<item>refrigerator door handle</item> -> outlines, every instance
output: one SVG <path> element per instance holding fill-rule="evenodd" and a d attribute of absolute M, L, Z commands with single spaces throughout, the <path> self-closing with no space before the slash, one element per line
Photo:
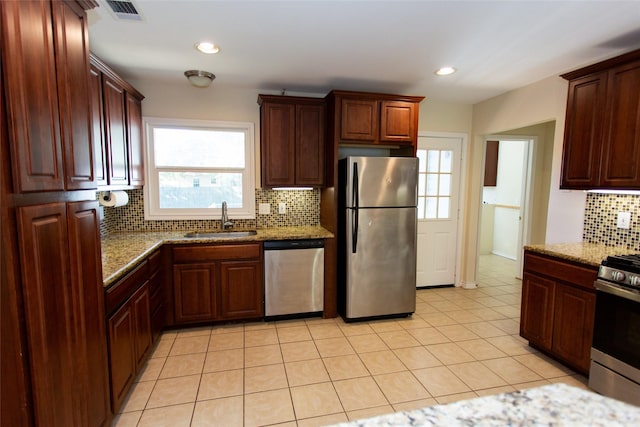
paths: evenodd
<path fill-rule="evenodd" d="M 359 206 L 359 202 L 358 171 L 358 163 L 354 162 L 353 176 L 352 185 L 352 207 L 353 205 L 352 214 L 352 253 L 357 253 L 357 243 Z"/>
<path fill-rule="evenodd" d="M 360 208 L 359 207 L 359 195 L 358 172 L 358 163 L 354 162 L 353 176 L 352 183 L 352 207 L 356 209 Z"/>
<path fill-rule="evenodd" d="M 352 217 L 352 253 L 356 254 L 357 250 L 357 243 L 359 211 L 358 209 L 351 209 Z"/>

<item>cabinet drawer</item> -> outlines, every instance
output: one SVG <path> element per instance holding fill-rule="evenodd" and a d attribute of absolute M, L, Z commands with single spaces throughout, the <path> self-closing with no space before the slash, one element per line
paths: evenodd
<path fill-rule="evenodd" d="M 174 263 L 192 263 L 215 260 L 260 259 L 260 243 L 254 244 L 228 245 L 206 246 L 200 246 L 178 247 L 173 248 L 173 259 Z"/>
<path fill-rule="evenodd" d="M 561 260 L 557 260 L 553 258 L 529 253 L 525 253 L 524 270 L 530 272 L 534 272 L 538 274 L 556 279 L 595 292 L 594 283 L 597 277 L 597 269 L 575 264 L 569 264 L 570 261 Z"/>
<path fill-rule="evenodd" d="M 146 260 L 143 260 L 136 268 L 130 272 L 123 278 L 118 281 L 106 291 L 105 306 L 106 304 L 106 314 L 109 315 L 130 297 L 148 278 L 148 264 Z"/>

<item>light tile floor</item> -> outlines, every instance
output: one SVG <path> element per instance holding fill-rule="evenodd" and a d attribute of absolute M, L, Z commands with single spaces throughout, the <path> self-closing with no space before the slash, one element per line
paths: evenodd
<path fill-rule="evenodd" d="M 534 350 L 519 335 L 521 281 L 515 278 L 515 262 L 495 256 L 481 256 L 478 289 L 445 288 L 418 290 L 416 312 L 411 318 L 346 324 L 340 318 L 261 322 L 168 331 L 163 334 L 114 422 L 113 426 L 172 426 L 318 426 L 481 396 L 559 382 L 585 387 L 585 378 Z"/>

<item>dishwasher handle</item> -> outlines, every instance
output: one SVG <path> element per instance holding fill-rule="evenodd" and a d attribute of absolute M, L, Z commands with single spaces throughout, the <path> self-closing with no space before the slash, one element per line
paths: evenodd
<path fill-rule="evenodd" d="M 324 239 L 303 239 L 299 240 L 292 240 L 270 241 L 264 241 L 264 250 L 280 250 L 299 249 L 303 249 L 324 248 Z"/>

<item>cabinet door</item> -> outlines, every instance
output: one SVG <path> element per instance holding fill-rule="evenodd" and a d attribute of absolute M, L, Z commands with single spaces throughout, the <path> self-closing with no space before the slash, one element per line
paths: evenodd
<path fill-rule="evenodd" d="M 91 396 L 91 399 L 82 398 L 84 420 L 83 425 L 92 426 L 107 426 L 110 418 L 109 403 L 109 391 L 104 304 L 104 289 L 103 285 L 99 226 L 98 205 L 96 201 L 68 203 L 67 208 L 71 277 L 74 298 L 76 333 L 76 359 L 83 363 L 76 364 L 82 396 Z"/>
<path fill-rule="evenodd" d="M 341 124 L 340 131 L 341 139 L 350 141 L 372 143 L 376 141 L 378 137 L 379 109 L 379 103 L 375 100 L 367 100 L 342 98 L 341 103 Z"/>
<path fill-rule="evenodd" d="M 585 291 L 568 286 L 557 284 L 555 298 L 555 315 L 553 329 L 553 350 L 557 355 L 586 372 L 589 372 L 591 346 L 593 331 L 595 303 L 595 293 Z"/>
<path fill-rule="evenodd" d="M 125 120 L 125 96 L 124 91 L 119 84 L 107 76 L 103 74 L 102 78 L 103 86 L 103 104 L 105 119 L 105 141 L 107 145 L 108 185 L 129 185 L 128 166 L 128 153 Z"/>
<path fill-rule="evenodd" d="M 173 270 L 174 303 L 175 324 L 199 322 L 213 320 L 217 317 L 216 296 L 216 263 L 203 263 L 201 264 L 182 264 L 174 265 Z"/>
<path fill-rule="evenodd" d="M 262 265 L 260 261 L 226 261 L 220 263 L 221 275 L 221 315 L 223 319 L 247 318 L 254 318 L 263 316 L 263 292 L 261 276 L 262 276 Z"/>
<path fill-rule="evenodd" d="M 127 92 L 126 97 L 127 131 L 129 155 L 129 184 L 135 186 L 140 186 L 144 184 L 144 150 L 142 136 L 142 124 L 141 101 Z"/>
<path fill-rule="evenodd" d="M 262 185 L 267 187 L 278 186 L 292 186 L 295 182 L 295 127 L 296 113 L 295 104 L 284 104 L 264 102 L 261 109 L 261 163 Z"/>
<path fill-rule="evenodd" d="M 411 102 L 401 101 L 390 101 L 384 100 L 380 102 L 381 115 L 380 124 L 380 141 L 386 141 L 396 143 L 406 143 L 410 144 L 417 139 L 417 117 L 416 113 L 417 105 Z"/>
<path fill-rule="evenodd" d="M 325 109 L 324 105 L 303 105 L 296 105 L 296 118 L 295 179 L 295 184 L 303 186 L 321 186 L 324 184 L 325 146 Z"/>
<path fill-rule="evenodd" d="M 81 420 L 74 418 L 78 402 L 74 402 L 75 377 L 77 356 L 73 347 L 74 328 L 73 309 L 73 298 L 70 284 L 66 210 L 64 202 L 23 207 L 17 209 L 18 227 L 18 237 L 20 244 L 20 261 L 22 265 L 22 289 L 24 305 L 24 320 L 29 362 L 34 419 L 34 425 L 45 425 L 68 426 L 82 424 Z"/>
<path fill-rule="evenodd" d="M 553 324 L 554 302 L 555 282 L 537 276 L 532 274 L 524 273 L 523 277 L 522 294 L 520 335 L 530 342 L 550 351 L 552 342 Z"/>
<path fill-rule="evenodd" d="M 570 81 L 568 94 L 563 153 L 561 188 L 587 189 L 598 188 L 600 162 L 603 131 L 603 126 L 606 91 L 606 71 Z"/>
<path fill-rule="evenodd" d="M 126 302 L 122 307 L 115 312 L 108 320 L 109 338 L 109 351 L 111 394 L 112 409 L 115 414 L 124 400 L 136 374 L 136 359 L 134 342 L 135 332 L 135 322 L 132 305 Z"/>
<path fill-rule="evenodd" d="M 96 188 L 96 182 L 94 174 L 94 157 L 92 139 L 91 112 L 91 104 L 89 92 L 89 55 L 87 21 L 85 12 L 79 5 L 69 2 L 52 2 L 55 31 L 55 42 L 59 105 L 62 139 L 62 145 L 64 149 L 64 165 L 67 190 Z"/>
<path fill-rule="evenodd" d="M 607 89 L 607 118 L 605 124 L 604 140 L 605 144 L 603 148 L 600 181 L 600 188 L 640 188 L 640 60 L 626 65 L 615 68 L 609 71 Z"/>
<path fill-rule="evenodd" d="M 151 340 L 150 305 L 150 299 L 148 282 L 145 282 L 132 296 L 130 301 L 134 318 L 134 347 L 136 359 L 136 372 L 139 370 L 146 359 L 147 354 L 151 346 L 152 338 Z"/>
<path fill-rule="evenodd" d="M 107 155 L 105 140 L 105 136 L 102 88 L 102 73 L 91 63 L 89 77 L 89 84 L 91 107 L 92 137 L 94 148 L 94 171 L 97 185 L 102 186 L 107 185 Z"/>
<path fill-rule="evenodd" d="M 51 6 L 49 2 L 41 1 L 4 1 L 0 3 L 2 37 L 0 38 L 5 96 L 9 138 L 11 149 L 14 188 L 16 192 L 64 190 L 63 159 L 60 126 Z"/>

